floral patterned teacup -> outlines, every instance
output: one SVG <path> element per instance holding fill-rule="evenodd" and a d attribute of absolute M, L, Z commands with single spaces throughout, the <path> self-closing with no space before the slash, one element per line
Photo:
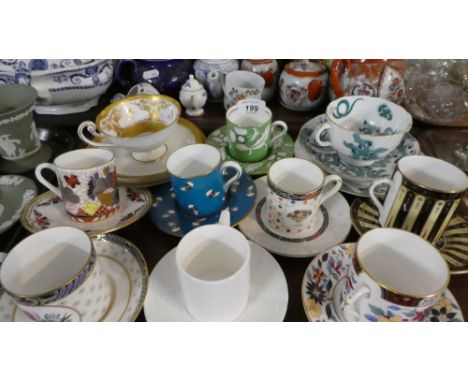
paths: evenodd
<path fill-rule="evenodd" d="M 399 146 L 405 135 L 412 127 L 412 117 L 403 107 L 381 98 L 365 96 L 350 96 L 340 98 L 330 103 L 327 108 L 326 114 L 329 121 L 317 129 L 314 138 L 318 145 L 323 147 L 332 146 L 337 152 L 341 160 L 352 165 L 363 166 L 368 166 L 388 155 Z M 325 140 L 321 134 L 328 130 L 330 140 Z"/>
<path fill-rule="evenodd" d="M 17 306 L 33 321 L 98 321 L 102 319 L 108 310 L 112 300 L 112 288 L 108 277 L 102 268 L 90 238 L 81 230 L 71 227 L 54 227 L 34 234 L 28 237 L 15 246 L 6 257 L 1 267 L 0 274 L 1 284 L 7 293 L 12 296 Z"/>
<path fill-rule="evenodd" d="M 35 172 L 37 179 L 45 186 L 62 199 L 66 211 L 72 220 L 80 222 L 92 222 L 108 218 L 117 212 L 119 208 L 119 194 L 113 153 L 103 149 L 82 149 L 68 152 L 59 156 L 54 160 L 54 164 L 44 163 L 37 166 Z M 41 175 L 44 168 L 54 171 L 59 181 L 59 188 L 52 185 Z"/>
<path fill-rule="evenodd" d="M 208 75 L 208 80 L 210 88 L 214 87 L 216 83 L 223 88 L 224 94 L 224 108 L 227 110 L 241 100 L 249 98 L 260 99 L 265 86 L 265 79 L 258 74 L 243 70 L 237 70 L 228 73 L 218 72 L 210 72 Z"/>
<path fill-rule="evenodd" d="M 449 283 L 450 275 L 448 265 L 440 253 L 430 243 L 416 235 L 399 229 L 389 228 L 377 228 L 365 233 L 357 243 L 351 266 L 344 282 L 338 285 L 334 293 L 334 304 L 338 315 L 346 321 L 422 321 L 426 314 L 437 301 Z"/>
<path fill-rule="evenodd" d="M 306 160 L 297 158 L 286 158 L 278 161 L 270 167 L 267 178 L 268 189 L 264 208 L 262 210 L 262 220 L 269 230 L 278 235 L 290 239 L 306 239 L 317 231 L 321 205 L 341 188 L 342 180 L 339 176 L 335 175 L 326 176 L 318 166 Z M 331 183 L 335 184 L 331 187 L 326 187 Z"/>

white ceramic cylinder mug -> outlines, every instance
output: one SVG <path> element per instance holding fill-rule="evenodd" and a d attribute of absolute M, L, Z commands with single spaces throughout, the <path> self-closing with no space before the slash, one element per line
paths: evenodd
<path fill-rule="evenodd" d="M 249 300 L 250 278 L 250 246 L 246 238 L 236 229 L 220 224 L 214 224 L 196 228 L 183 237 L 176 250 L 176 266 L 183 297 L 187 310 L 198 321 L 232 321 L 239 317 L 245 309 Z M 222 218 L 221 223 L 227 224 L 226 220 Z"/>

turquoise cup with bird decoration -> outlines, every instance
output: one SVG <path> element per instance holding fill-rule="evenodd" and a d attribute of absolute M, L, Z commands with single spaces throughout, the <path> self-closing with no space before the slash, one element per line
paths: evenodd
<path fill-rule="evenodd" d="M 238 163 L 231 161 L 222 162 L 221 153 L 215 147 L 205 144 L 191 144 L 183 147 L 173 152 L 169 157 L 166 164 L 172 186 L 173 196 L 176 200 L 178 208 L 188 215 L 201 218 L 217 213 L 223 209 L 227 201 L 227 194 L 230 186 L 242 176 L 242 168 Z"/>
<path fill-rule="evenodd" d="M 71 151 L 58 156 L 53 163 L 43 163 L 38 165 L 35 170 L 35 174 L 40 183 L 41 183 L 60 198 L 67 213 L 72 220 L 87 223 L 105 219 L 113 215 L 118 211 L 120 204 L 119 194 L 114 156 L 112 152 L 104 149 L 81 149 Z M 59 188 L 53 185 L 41 175 L 44 169 L 53 170 L 58 180 Z"/>
<path fill-rule="evenodd" d="M 412 117 L 403 107 L 382 98 L 365 96 L 348 96 L 337 99 L 329 104 L 326 111 L 328 121 L 318 128 L 314 135 L 314 139 L 317 144 L 323 147 L 331 146 L 336 151 L 343 162 L 359 166 L 368 166 L 388 155 L 400 145 L 405 135 L 412 128 Z"/>
<path fill-rule="evenodd" d="M 270 109 L 266 107 L 265 101 L 254 99 L 246 99 L 238 102 L 227 111 L 226 116 L 228 131 L 229 141 L 227 149 L 231 157 L 241 162 L 251 163 L 260 161 L 267 157 L 272 144 L 286 134 L 288 128 L 285 122 L 281 121 L 272 122 L 272 113 Z"/>

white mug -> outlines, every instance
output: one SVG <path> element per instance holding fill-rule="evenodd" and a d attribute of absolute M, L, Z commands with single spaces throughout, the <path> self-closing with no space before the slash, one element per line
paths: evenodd
<path fill-rule="evenodd" d="M 352 262 L 342 288 L 336 288 L 334 295 L 335 307 L 339 306 L 337 312 L 344 321 L 419 321 L 423 320 L 427 311 L 433 306 L 447 286 L 450 280 L 450 274 L 448 266 L 441 254 L 430 243 L 416 235 L 399 229 L 389 228 L 378 228 L 367 232 L 358 240 Z"/>
<path fill-rule="evenodd" d="M 233 321 L 241 315 L 248 303 L 250 284 L 250 246 L 246 238 L 236 229 L 220 224 L 213 224 L 196 228 L 183 237 L 176 250 L 176 267 L 185 304 L 188 311 L 197 321 Z M 224 224 L 228 223 L 223 213 L 220 220 Z"/>
<path fill-rule="evenodd" d="M 325 176 L 322 170 L 312 162 L 297 158 L 285 158 L 274 163 L 269 169 L 267 179 L 268 188 L 265 202 L 265 206 L 262 210 L 262 220 L 269 230 L 283 237 L 294 239 L 306 238 L 312 234 L 316 228 L 317 215 L 320 207 L 324 202 L 338 192 L 342 184 L 342 179 L 336 175 Z M 332 187 L 327 186 L 333 183 Z"/>
<path fill-rule="evenodd" d="M 32 321 L 98 321 L 104 317 L 111 303 L 112 291 L 108 277 L 101 267 L 90 238 L 81 230 L 71 227 L 56 227 L 39 232 L 27 237 L 13 248 L 6 257 L 0 269 L 0 282 L 6 292 L 12 296 L 18 306 Z"/>

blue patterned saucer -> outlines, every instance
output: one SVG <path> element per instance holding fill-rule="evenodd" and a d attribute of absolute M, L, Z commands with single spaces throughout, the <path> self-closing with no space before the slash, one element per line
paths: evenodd
<path fill-rule="evenodd" d="M 220 212 L 203 218 L 199 218 L 188 215 L 178 208 L 173 190 L 171 184 L 168 183 L 163 185 L 155 187 L 153 191 L 153 205 L 149 213 L 151 220 L 156 227 L 168 234 L 181 237 L 193 229 L 199 226 L 209 224 L 216 224 L 219 220 Z M 243 173 L 240 179 L 232 184 L 226 196 L 225 208 L 229 208 L 232 226 L 237 225 L 243 218 L 249 214 L 255 203 L 257 193 L 255 183 L 249 175 Z M 232 176 L 231 172 L 228 170 L 226 177 Z"/>
<path fill-rule="evenodd" d="M 336 150 L 332 147 L 322 147 L 315 143 L 313 138 L 315 130 L 328 120 L 324 113 L 312 119 L 303 125 L 298 133 L 298 137 L 295 143 L 295 157 L 309 160 L 320 166 L 326 173 L 339 175 L 343 180 L 343 186 L 341 191 L 364 197 L 368 197 L 368 189 L 374 180 L 379 177 L 391 177 L 393 173 L 396 162 L 401 158 L 408 155 L 415 155 L 420 154 L 420 149 L 419 144 L 415 137 L 408 133 L 404 137 L 402 142 L 398 148 L 382 159 L 377 161 L 370 166 L 358 166 L 349 164 L 344 162 L 340 159 Z"/>

